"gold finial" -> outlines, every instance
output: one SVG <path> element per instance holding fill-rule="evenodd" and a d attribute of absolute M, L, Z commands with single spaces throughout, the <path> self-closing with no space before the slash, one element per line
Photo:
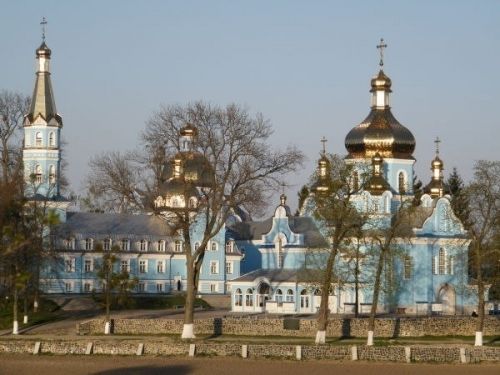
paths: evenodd
<path fill-rule="evenodd" d="M 435 141 L 434 142 L 436 145 L 436 156 L 439 155 L 439 143 L 441 143 L 441 139 L 440 141 L 439 137 L 436 137 Z"/>
<path fill-rule="evenodd" d="M 45 17 L 42 17 L 42 21 L 40 23 L 42 30 L 42 42 L 46 42 L 45 41 L 46 28 L 47 22 Z"/>
<path fill-rule="evenodd" d="M 383 52 L 384 48 L 387 48 L 387 44 L 385 43 L 383 38 L 380 39 L 380 44 L 375 47 L 380 50 L 380 59 L 379 64 L 381 68 L 382 68 L 384 64 L 383 60 L 384 54 L 383 56 L 384 50 Z"/>
<path fill-rule="evenodd" d="M 326 151 L 326 145 L 327 139 L 323 136 L 321 140 L 320 141 L 322 144 L 322 154 L 325 155 Z"/>

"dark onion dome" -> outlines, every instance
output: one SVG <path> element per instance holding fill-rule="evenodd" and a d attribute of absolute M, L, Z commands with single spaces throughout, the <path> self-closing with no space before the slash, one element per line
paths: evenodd
<path fill-rule="evenodd" d="M 198 193 L 194 184 L 186 182 L 181 179 L 173 178 L 162 184 L 160 188 L 162 196 L 168 197 L 173 196 L 185 196 L 189 198 L 192 197 L 197 197 Z"/>
<path fill-rule="evenodd" d="M 413 159 L 412 155 L 415 149 L 415 139 L 412 133 L 397 120 L 392 113 L 388 101 L 388 96 L 391 91 L 391 81 L 381 69 L 379 74 L 371 80 L 372 92 L 373 98 L 371 110 L 365 120 L 349 132 L 345 139 L 345 146 L 349 154 L 347 158 L 371 158 L 378 152 L 382 158 Z"/>
<path fill-rule="evenodd" d="M 51 51 L 46 44 L 45 41 L 37 48 L 36 52 L 36 56 L 39 57 L 44 56 L 50 58 L 51 54 Z"/>
<path fill-rule="evenodd" d="M 194 137 L 197 136 L 198 133 L 197 128 L 190 123 L 188 123 L 178 131 L 181 136 L 190 136 Z"/>

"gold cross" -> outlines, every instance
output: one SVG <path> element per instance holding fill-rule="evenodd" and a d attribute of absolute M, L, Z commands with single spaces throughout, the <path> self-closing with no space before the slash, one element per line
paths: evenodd
<path fill-rule="evenodd" d="M 383 56 L 384 51 L 383 53 L 384 48 L 387 48 L 387 44 L 385 43 L 383 38 L 380 39 L 380 44 L 375 47 L 380 50 L 380 61 L 379 63 L 380 67 L 383 67 L 384 63 L 383 60 L 384 54 Z"/>
<path fill-rule="evenodd" d="M 323 136 L 321 140 L 320 140 L 322 144 L 322 150 L 323 148 L 322 153 L 325 154 L 326 152 L 326 145 L 327 139 Z"/>
<path fill-rule="evenodd" d="M 442 141 L 438 138 L 440 137 L 436 137 L 435 141 L 434 142 L 436 145 L 436 155 L 439 155 L 439 143 Z"/>
<path fill-rule="evenodd" d="M 40 24 L 42 28 L 42 41 L 45 42 L 45 34 L 46 30 L 45 26 L 47 25 L 47 22 L 45 17 L 43 17 L 41 22 L 40 23 Z"/>
<path fill-rule="evenodd" d="M 282 194 L 285 194 L 285 191 L 286 185 L 284 181 L 281 183 L 282 190 Z"/>

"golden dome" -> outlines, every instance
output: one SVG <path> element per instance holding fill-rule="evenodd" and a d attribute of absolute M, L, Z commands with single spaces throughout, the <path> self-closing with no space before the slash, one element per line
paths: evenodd
<path fill-rule="evenodd" d="M 431 163 L 431 169 L 442 169 L 443 167 L 443 163 L 441 159 L 437 156 L 436 156 Z"/>
<path fill-rule="evenodd" d="M 392 113 L 387 101 L 384 98 L 383 105 L 373 104 L 370 112 L 364 121 L 350 131 L 345 138 L 345 146 L 349 154 L 347 158 L 372 158 L 378 153 L 384 158 L 414 159 L 412 155 L 415 149 L 415 139 L 412 133 L 397 120 Z M 388 78 L 381 69 L 379 74 L 371 80 L 371 92 L 375 95 L 381 94 L 388 95 L 392 83 L 389 77 Z"/>
<path fill-rule="evenodd" d="M 51 50 L 48 47 L 45 42 L 42 42 L 42 43 L 36 51 L 36 56 L 39 57 L 43 56 L 46 57 L 50 58 L 51 54 Z"/>
<path fill-rule="evenodd" d="M 197 128 L 190 123 L 187 123 L 185 126 L 180 129 L 179 134 L 182 136 L 196 136 L 198 132 L 197 133 Z"/>

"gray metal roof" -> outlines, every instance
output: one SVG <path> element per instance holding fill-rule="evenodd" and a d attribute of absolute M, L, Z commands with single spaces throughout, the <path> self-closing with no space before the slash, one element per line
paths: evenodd
<path fill-rule="evenodd" d="M 73 233 L 93 235 L 121 235 L 134 236 L 143 235 L 164 237 L 169 236 L 173 233 L 165 220 L 157 216 L 142 214 L 135 215 L 131 214 L 91 213 L 84 212 L 72 212 L 68 213 L 66 222 L 58 225 L 57 232 L 61 233 Z"/>
<path fill-rule="evenodd" d="M 295 233 L 304 235 L 304 244 L 308 247 L 324 247 L 329 245 L 318 229 L 316 225 L 311 217 L 296 217 L 292 216 L 288 218 L 290 229 Z M 266 234 L 271 230 L 272 226 L 273 218 L 270 218 L 264 221 L 238 222 L 232 225 L 228 229 L 235 240 L 257 240 L 261 239 L 262 235 Z"/>
<path fill-rule="evenodd" d="M 235 282 L 252 282 L 258 278 L 263 277 L 267 278 L 271 282 L 313 282 L 318 280 L 320 275 L 317 270 L 301 269 L 259 269 L 243 275 L 238 278 L 230 281 Z"/>

